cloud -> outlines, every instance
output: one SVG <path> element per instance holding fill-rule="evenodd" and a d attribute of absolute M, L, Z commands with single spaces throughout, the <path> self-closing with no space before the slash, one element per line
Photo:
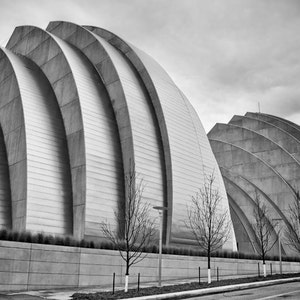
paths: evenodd
<path fill-rule="evenodd" d="M 298 85 L 300 70 L 299 52 L 300 46 L 299 32 L 300 28 L 298 3 L 292 2 L 285 4 L 274 1 L 271 6 L 269 1 L 252 1 L 251 5 L 245 8 L 244 13 L 240 14 L 231 5 L 227 5 L 227 9 L 233 9 L 233 14 L 225 9 L 218 10 L 227 17 L 227 21 L 222 24 L 222 19 L 217 17 L 212 36 L 205 39 L 209 52 L 202 51 L 198 61 L 202 63 L 203 73 L 197 71 L 202 77 L 197 78 L 198 82 L 198 91 L 194 90 L 192 94 L 186 93 L 192 100 L 198 111 L 207 130 L 216 122 L 221 122 L 225 119 L 230 119 L 233 114 L 243 114 L 249 110 L 257 110 L 257 103 L 261 101 L 266 112 L 277 114 L 289 118 L 294 110 L 299 108 L 299 104 L 294 104 L 300 96 Z M 201 99 L 201 104 L 195 100 L 197 96 Z M 217 118 L 212 123 L 211 118 Z M 200 66 L 196 62 L 194 66 Z M 199 81 L 203 82 L 200 86 Z"/>
<path fill-rule="evenodd" d="M 1 0 L 0 21 L 0 44 L 9 37 L 15 26 L 29 24 L 45 28 L 50 20 L 63 20 L 102 27 L 112 31 L 148 53 L 162 65 L 187 96 L 197 111 L 207 132 L 217 122 L 226 122 L 235 114 L 243 114 L 247 111 L 256 110 L 259 102 L 266 113 L 272 113 L 292 119 L 300 109 L 297 103 L 300 95 L 298 84 L 300 76 L 300 2 L 296 0 L 283 1 L 279 0 L 210 0 L 191 0 L 187 1 L 177 0 L 84 0 L 47 1 L 43 0 Z"/>

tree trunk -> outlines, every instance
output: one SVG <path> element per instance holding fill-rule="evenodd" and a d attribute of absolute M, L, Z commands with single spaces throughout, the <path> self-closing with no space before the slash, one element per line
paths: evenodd
<path fill-rule="evenodd" d="M 125 288 L 124 290 L 126 294 L 128 291 L 129 275 L 129 262 L 127 259 L 126 263 L 126 267 L 125 280 Z M 128 254 L 127 252 L 127 256 L 128 258 Z"/>
<path fill-rule="evenodd" d="M 263 276 L 266 277 L 266 270 L 265 257 L 264 252 L 263 254 L 263 258 L 262 256 L 263 260 Z"/>
<path fill-rule="evenodd" d="M 208 272 L 208 284 L 212 283 L 211 282 L 211 270 L 209 267 Z"/>
<path fill-rule="evenodd" d="M 128 287 L 129 275 L 125 275 L 125 290 L 124 290 L 126 294 L 128 291 Z"/>
<path fill-rule="evenodd" d="M 211 273 L 210 258 L 210 253 L 209 251 L 207 256 L 208 260 L 208 274 L 207 272 L 208 278 L 208 284 L 212 283 L 211 282 Z"/>

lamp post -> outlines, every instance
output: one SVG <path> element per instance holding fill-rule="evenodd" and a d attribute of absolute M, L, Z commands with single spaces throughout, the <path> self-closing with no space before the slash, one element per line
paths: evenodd
<path fill-rule="evenodd" d="M 156 206 L 152 208 L 159 211 L 160 222 L 159 239 L 159 248 L 158 265 L 158 286 L 161 287 L 161 283 L 162 267 L 162 242 L 163 224 L 163 211 L 167 210 L 169 208 L 165 207 Z"/>
<path fill-rule="evenodd" d="M 278 230 L 278 237 L 279 251 L 279 255 L 280 271 L 281 276 L 282 274 L 282 260 L 281 245 L 281 240 L 280 227 Z M 283 220 L 280 218 L 276 218 L 278 219 L 273 219 L 271 220 L 276 221 L 279 222 Z M 279 225 L 279 223 L 275 224 L 278 225 Z"/>

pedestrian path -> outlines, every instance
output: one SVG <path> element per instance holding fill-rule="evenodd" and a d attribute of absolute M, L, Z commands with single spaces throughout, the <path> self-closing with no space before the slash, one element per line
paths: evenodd
<path fill-rule="evenodd" d="M 70 300 L 72 295 L 77 292 L 84 293 L 93 293 L 105 291 L 112 291 L 112 286 L 105 286 L 103 287 L 97 287 L 79 288 L 69 289 L 41 290 L 35 291 L 17 292 L 5 293 L 9 296 L 18 295 L 28 295 L 36 297 L 40 297 L 40 299 L 55 300 Z M 182 284 L 190 282 L 194 282 L 199 279 L 193 278 L 189 278 L 187 279 L 164 281 L 161 283 L 165 286 L 170 285 Z M 141 284 L 140 288 L 155 286 L 158 283 L 154 282 L 148 282 Z M 114 290 L 124 290 L 124 285 L 118 285 Z M 137 284 L 131 284 L 128 288 L 137 288 Z M 0 296 L 0 300 L 2 300 L 1 298 Z"/>
<path fill-rule="evenodd" d="M 131 298 L 127 298 L 127 300 L 148 300 L 173 299 L 181 297 L 193 297 L 203 295 L 225 292 L 245 289 L 271 285 L 299 281 L 300 283 L 300 276 L 295 278 L 289 278 L 272 280 L 256 282 L 222 286 L 217 287 L 185 291 L 166 294 L 146 296 L 140 297 Z M 7 293 L 5 294 L 6 298 L 1 298 L 0 294 L 0 300 L 13 300 L 24 299 L 32 300 L 36 299 L 59 300 L 72 300 L 71 296 L 76 292 L 85 293 L 94 293 L 102 291 L 112 291 L 111 287 L 95 287 L 91 288 L 82 288 L 63 290 L 47 290 Z M 163 286 L 178 284 L 182 284 L 197 281 L 194 277 L 193 279 L 187 279 L 167 281 L 163 282 Z M 143 288 L 144 287 L 155 286 L 155 282 L 148 282 L 150 283 L 145 283 L 140 287 Z M 123 286 L 117 286 L 115 290 L 120 290 L 124 288 Z"/>

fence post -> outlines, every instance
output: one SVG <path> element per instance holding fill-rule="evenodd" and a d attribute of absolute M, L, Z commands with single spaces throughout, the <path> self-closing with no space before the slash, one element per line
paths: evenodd
<path fill-rule="evenodd" d="M 115 292 L 115 273 L 113 273 L 113 290 L 112 294 L 116 293 Z"/>
<path fill-rule="evenodd" d="M 199 266 L 198 271 L 198 276 L 199 286 L 200 284 L 200 272 L 201 270 Z"/>
<path fill-rule="evenodd" d="M 217 283 L 219 280 L 219 267 L 217 267 Z"/>
<path fill-rule="evenodd" d="M 139 293 L 140 285 L 140 273 L 138 273 L 138 291 Z"/>
<path fill-rule="evenodd" d="M 260 270 L 259 261 L 258 264 L 258 277 L 260 277 Z"/>
<path fill-rule="evenodd" d="M 270 263 L 270 267 L 271 277 L 272 275 L 272 263 Z"/>

